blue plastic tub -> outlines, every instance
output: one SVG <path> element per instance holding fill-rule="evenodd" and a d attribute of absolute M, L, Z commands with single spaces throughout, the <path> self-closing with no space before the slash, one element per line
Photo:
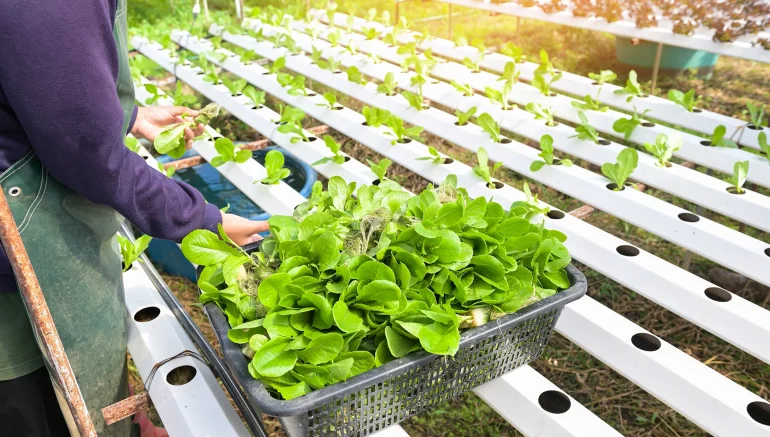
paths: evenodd
<path fill-rule="evenodd" d="M 172 178 L 188 183 L 200 191 L 206 200 L 220 208 L 230 205 L 228 212 L 253 220 L 266 220 L 271 216 L 263 210 L 246 196 L 209 164 L 205 163 L 197 166 L 179 170 L 174 174 Z M 168 240 L 153 239 L 148 248 L 147 253 L 154 265 L 169 274 L 184 277 L 194 282 L 196 278 L 196 273 L 192 264 L 184 257 L 176 243 Z M 264 165 L 264 159 L 267 152 L 274 149 L 282 152 L 285 157 L 285 167 L 291 169 L 291 175 L 284 181 L 306 198 L 310 195 L 313 183 L 317 180 L 317 173 L 309 166 L 284 149 L 272 146 L 252 152 L 253 158 Z M 158 162 L 165 163 L 172 161 L 169 157 L 164 155 L 158 158 Z M 198 154 L 190 149 L 182 158 L 187 158 Z"/>
<path fill-rule="evenodd" d="M 697 70 L 699 76 L 710 76 L 720 55 L 698 50 L 694 50 L 673 46 L 664 45 L 661 53 L 660 74 L 666 76 L 670 76 L 691 70 Z M 658 44 L 646 41 L 642 41 L 635 44 L 628 38 L 616 37 L 616 51 L 617 59 L 623 64 L 637 70 L 636 72 L 646 76 L 652 73 Z"/>

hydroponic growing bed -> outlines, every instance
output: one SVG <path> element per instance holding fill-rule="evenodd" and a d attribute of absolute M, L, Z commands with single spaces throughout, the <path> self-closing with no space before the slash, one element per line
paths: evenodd
<path fill-rule="evenodd" d="M 300 20 L 268 9 L 236 28 L 210 27 L 211 39 L 180 30 L 171 33 L 173 43 L 206 59 L 200 66 L 182 60 L 175 49 L 136 36 L 132 42 L 137 50 L 222 107 L 329 178 L 337 176 L 361 186 L 384 181 L 384 167 L 375 163 L 371 168 L 342 153 L 336 141 L 323 141 L 304 129 L 299 113 L 291 109 L 276 113 L 262 104 L 266 93 L 438 185 L 451 175 L 470 197 L 492 199 L 506 206 L 521 201 L 541 211 L 533 219 L 564 235 L 570 256 L 765 362 L 770 362 L 770 317 L 765 309 L 578 219 L 494 179 L 494 167 L 486 165 L 485 158 L 625 220 L 766 285 L 770 285 L 770 245 L 628 186 L 628 180 L 638 181 L 760 229 L 770 232 L 770 199 L 743 186 L 746 181 L 770 188 L 766 129 L 749 129 L 736 120 L 644 95 L 637 85 L 592 84 L 610 79 L 608 74 L 589 79 L 554 70 L 545 55 L 540 64 L 517 62 L 515 52 L 491 53 L 365 19 L 317 11 Z M 713 435 L 770 436 L 770 403 L 592 299 L 588 296 L 565 306 L 554 329 Z M 473 390 L 525 435 L 614 435 L 618 433 L 526 365 Z M 217 169 L 262 208 L 273 214 L 289 215 L 305 200 L 285 184 L 257 184 L 275 172 L 251 161 L 225 163 Z M 419 141 L 419 130 L 413 125 L 477 154 L 480 165 L 473 167 L 441 154 Z M 332 95 L 320 95 L 307 86 L 311 80 L 369 105 L 360 113 L 341 105 Z M 687 166 L 669 163 L 672 155 L 734 176 L 729 183 Z M 209 162 L 221 154 L 210 141 L 198 141 L 194 147 Z M 601 166 L 602 175 L 569 162 L 568 156 Z M 505 136 L 506 131 L 540 144 L 540 151 Z M 676 128 L 696 125 L 711 138 L 707 140 Z M 626 110 L 632 105 L 650 111 L 636 117 L 603 106 Z M 220 45 L 225 41 L 252 54 L 242 57 Z M 327 432 L 355 436 L 356 428 L 327 428 Z M 244 80 L 218 83 L 224 70 Z M 265 66 L 253 63 L 253 54 L 272 62 Z M 732 140 L 759 153 L 752 153 L 727 143 Z M 228 345 L 231 364 L 236 365 L 233 345 Z M 582 101 L 558 93 L 590 96 Z M 384 421 L 365 432 L 383 430 Z M 382 435 L 402 432 L 389 427 Z M 649 153 L 639 152 L 632 145 L 641 145 Z M 667 126 L 645 120 L 667 120 Z"/>

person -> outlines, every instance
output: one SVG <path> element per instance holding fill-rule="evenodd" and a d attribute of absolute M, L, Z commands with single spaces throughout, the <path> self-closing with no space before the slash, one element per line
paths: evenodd
<path fill-rule="evenodd" d="M 0 184 L 7 199 L 99 436 L 128 436 L 131 428 L 128 419 L 107 427 L 99 410 L 127 396 L 125 310 L 121 277 L 121 263 L 114 238 L 123 217 L 141 231 L 154 237 L 179 241 L 192 230 L 205 229 L 216 232 L 219 223 L 230 238 L 241 245 L 258 238 L 257 233 L 267 230 L 267 224 L 222 213 L 190 185 L 167 178 L 123 145 L 128 132 L 152 141 L 164 126 L 180 121 L 182 114 L 197 115 L 196 111 L 180 107 L 136 108 L 128 62 L 126 23 L 126 0 L 4 0 L 0 17 Z M 56 396 L 4 251 L 0 251 L 0 436 L 69 436 Z M 202 126 L 185 132 L 188 147 Z"/>

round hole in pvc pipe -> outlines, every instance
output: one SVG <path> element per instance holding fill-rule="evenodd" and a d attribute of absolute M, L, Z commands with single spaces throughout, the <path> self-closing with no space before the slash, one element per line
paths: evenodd
<path fill-rule="evenodd" d="M 454 161 L 454 159 L 450 158 L 444 158 L 442 164 L 452 164 Z"/>
<path fill-rule="evenodd" d="M 345 156 L 344 158 L 344 162 L 347 162 L 351 160 L 351 157 L 349 156 Z"/>
<path fill-rule="evenodd" d="M 561 414 L 567 412 L 571 406 L 571 402 L 568 396 L 561 392 L 554 390 L 549 390 L 540 394 L 538 398 L 538 402 L 541 408 L 546 411 L 553 414 Z"/>
<path fill-rule="evenodd" d="M 565 217 L 565 213 L 561 211 L 557 210 L 551 210 L 546 214 L 549 218 L 557 220 Z"/>
<path fill-rule="evenodd" d="M 197 370 L 193 366 L 187 365 L 183 365 L 173 369 L 167 374 L 166 379 L 167 383 L 171 385 L 179 386 L 184 385 L 188 383 L 194 379 L 197 374 Z"/>
<path fill-rule="evenodd" d="M 644 122 L 640 124 L 642 125 L 640 126 L 651 128 L 656 126 L 655 123 L 649 122 Z"/>
<path fill-rule="evenodd" d="M 732 294 L 726 290 L 718 287 L 708 287 L 704 292 L 708 298 L 717 302 L 729 302 L 732 298 Z"/>
<path fill-rule="evenodd" d="M 598 142 L 599 145 L 607 146 L 611 144 L 611 142 L 605 139 L 599 139 Z"/>
<path fill-rule="evenodd" d="M 770 403 L 766 402 L 758 401 L 748 403 L 747 410 L 748 413 L 753 420 L 763 425 L 770 426 Z"/>
<path fill-rule="evenodd" d="M 639 249 L 633 246 L 629 245 L 621 245 L 616 248 L 617 252 L 623 256 L 632 257 L 639 255 L 640 251 Z"/>
<path fill-rule="evenodd" d="M 765 255 L 768 255 L 766 256 L 770 257 L 770 248 L 766 248 L 764 251 Z"/>
<path fill-rule="evenodd" d="M 639 333 L 632 336 L 631 340 L 633 345 L 637 348 L 644 351 L 651 352 L 657 351 L 661 346 L 661 342 L 658 338 L 653 335 L 646 333 Z"/>
<path fill-rule="evenodd" d="M 759 131 L 763 130 L 763 128 L 762 126 L 758 126 L 753 124 L 749 124 L 747 127 L 752 130 L 759 130 Z"/>
<path fill-rule="evenodd" d="M 678 216 L 679 219 L 685 222 L 694 223 L 699 221 L 700 220 L 699 216 L 696 215 L 692 213 L 686 212 L 684 213 L 680 213 Z"/>
<path fill-rule="evenodd" d="M 159 316 L 160 312 L 159 308 L 155 306 L 151 306 L 142 309 L 136 312 L 133 317 L 135 321 L 144 323 L 151 321 L 155 319 Z"/>

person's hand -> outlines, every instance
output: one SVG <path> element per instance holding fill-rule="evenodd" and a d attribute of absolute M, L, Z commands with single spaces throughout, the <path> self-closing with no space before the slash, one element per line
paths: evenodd
<path fill-rule="evenodd" d="M 166 126 L 187 121 L 191 121 L 193 117 L 198 116 L 198 111 L 189 108 L 178 106 L 156 106 L 152 107 L 142 107 L 138 108 L 137 116 L 133 127 L 131 133 L 153 142 L 158 135 Z M 189 128 L 185 130 L 185 139 L 187 150 L 192 147 L 193 139 L 203 133 L 204 127 L 201 123 L 192 129 Z"/>
<path fill-rule="evenodd" d="M 261 238 L 257 233 L 269 230 L 268 221 L 254 221 L 243 218 L 237 215 L 222 213 L 222 224 L 224 231 L 230 239 L 240 246 L 261 240 Z"/>

